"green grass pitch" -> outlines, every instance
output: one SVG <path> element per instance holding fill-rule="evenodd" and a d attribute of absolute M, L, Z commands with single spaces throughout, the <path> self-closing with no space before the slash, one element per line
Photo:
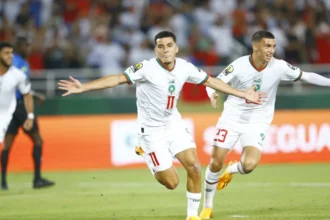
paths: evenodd
<path fill-rule="evenodd" d="M 135 220 L 185 220 L 186 209 L 185 184 L 186 179 L 184 170 L 179 167 L 180 183 L 178 188 L 173 191 L 167 190 L 155 181 L 147 168 L 146 169 L 122 170 L 85 171 L 77 172 L 47 172 L 44 176 L 57 182 L 56 186 L 52 188 L 39 190 L 32 190 L 31 185 L 32 174 L 28 173 L 10 173 L 8 177 L 10 191 L 0 191 L 0 219 L 7 220 Z M 225 220 L 230 219 L 265 220 L 285 219 L 304 220 L 317 220 L 330 219 L 330 164 L 306 164 L 302 165 L 261 165 L 252 173 L 246 176 L 236 175 L 228 187 L 222 191 L 218 191 L 216 195 L 213 219 Z"/>

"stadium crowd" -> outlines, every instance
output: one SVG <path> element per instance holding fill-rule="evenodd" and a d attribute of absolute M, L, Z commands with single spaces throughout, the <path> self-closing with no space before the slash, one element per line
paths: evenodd
<path fill-rule="evenodd" d="M 224 65 L 236 58 L 243 53 L 249 53 L 251 36 L 257 30 L 269 30 L 275 35 L 277 42 L 276 57 L 284 59 L 294 64 L 301 63 L 330 63 L 330 56 L 328 52 L 330 48 L 330 0 L 159 0 L 1 0 L 0 5 L 0 41 L 6 40 L 13 41 L 16 36 L 27 36 L 31 42 L 31 54 L 29 61 L 32 70 L 60 68 L 78 68 L 87 67 L 100 68 L 105 74 L 109 68 L 115 73 L 134 63 L 153 57 L 153 40 L 155 33 L 165 29 L 174 31 L 177 36 L 177 42 L 180 48 L 180 56 L 197 65 L 203 66 Z"/>

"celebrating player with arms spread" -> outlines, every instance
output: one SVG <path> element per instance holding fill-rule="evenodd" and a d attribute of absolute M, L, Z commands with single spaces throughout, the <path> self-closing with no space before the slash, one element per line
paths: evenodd
<path fill-rule="evenodd" d="M 157 57 L 150 60 L 139 63 L 127 68 L 123 74 L 107 76 L 97 80 L 83 84 L 71 77 L 71 81 L 61 80 L 59 83 L 59 88 L 67 91 L 63 96 L 75 93 L 80 93 L 91 90 L 101 89 L 114 87 L 125 83 L 137 85 L 136 91 L 139 129 L 139 140 L 141 147 L 137 151 L 144 159 L 157 180 L 168 189 L 175 189 L 179 182 L 178 175 L 172 163 L 173 157 L 177 158 L 187 171 L 187 196 L 188 200 L 187 217 L 188 220 L 198 220 L 198 210 L 201 197 L 201 175 L 200 166 L 196 152 L 196 146 L 192 136 L 187 132 L 176 106 L 179 95 L 185 82 L 197 84 L 202 84 L 223 92 L 257 103 L 261 103 L 262 93 L 255 92 L 255 87 L 241 91 L 233 88 L 220 80 L 210 77 L 203 71 L 182 59 L 175 57 L 178 50 L 176 43 L 176 38 L 173 33 L 166 31 L 162 31 L 155 36 L 155 50 Z"/>
<path fill-rule="evenodd" d="M 252 38 L 253 53 L 249 56 L 244 56 L 239 58 L 229 65 L 217 78 L 237 89 L 243 90 L 255 85 L 258 91 L 267 93 L 268 97 L 267 101 L 258 105 L 250 102 L 233 96 L 229 96 L 224 105 L 224 110 L 216 126 L 217 129 L 210 163 L 206 170 L 205 181 L 204 207 L 200 215 L 201 219 L 208 219 L 212 217 L 213 200 L 216 189 L 220 190 L 227 186 L 235 173 L 247 174 L 253 171 L 259 162 L 263 146 L 263 143 L 274 114 L 276 91 L 281 80 L 288 81 L 295 81 L 302 80 L 309 83 L 322 86 L 330 86 L 330 80 L 315 73 L 303 72 L 299 69 L 282 60 L 277 59 L 273 57 L 276 45 L 275 38 L 272 33 L 264 31 L 259 31 L 254 34 Z M 220 177 L 220 171 L 227 153 L 232 149 L 238 140 L 243 147 L 243 151 L 239 162 L 231 161 L 225 172 Z M 219 93 L 211 88 L 206 88 L 213 106 L 216 107 L 216 101 Z"/>

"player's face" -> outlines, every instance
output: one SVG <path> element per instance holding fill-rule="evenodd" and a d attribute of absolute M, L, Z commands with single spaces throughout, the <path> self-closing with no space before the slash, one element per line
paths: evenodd
<path fill-rule="evenodd" d="M 174 60 L 178 51 L 178 47 L 177 45 L 174 41 L 172 37 L 167 37 L 163 38 L 160 38 L 156 40 L 156 44 L 155 51 L 157 56 L 161 61 L 162 63 L 167 64 L 174 62 Z"/>
<path fill-rule="evenodd" d="M 24 57 L 27 57 L 30 51 L 30 46 L 26 41 L 24 44 L 23 42 L 19 49 L 19 53 Z"/>
<path fill-rule="evenodd" d="M 258 44 L 257 48 L 257 52 L 260 58 L 267 62 L 269 62 L 273 56 L 275 52 L 276 43 L 275 39 L 271 39 L 263 38 Z"/>
<path fill-rule="evenodd" d="M 9 68 L 12 64 L 13 56 L 13 48 L 7 47 L 3 48 L 0 52 L 0 62 L 5 68 Z"/>

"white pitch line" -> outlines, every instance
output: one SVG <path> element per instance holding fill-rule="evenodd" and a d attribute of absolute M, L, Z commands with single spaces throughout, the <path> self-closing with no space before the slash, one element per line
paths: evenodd
<path fill-rule="evenodd" d="M 134 188 L 146 188 L 144 187 L 153 188 L 159 188 L 162 186 L 156 182 L 154 183 L 150 183 L 132 182 L 79 182 L 78 185 L 80 187 L 88 187 L 86 188 L 93 187 L 116 187 L 121 188 L 125 187 Z"/>
<path fill-rule="evenodd" d="M 312 187 L 316 188 L 323 187 L 330 187 L 330 182 L 291 182 L 290 185 L 292 187 Z"/>
<path fill-rule="evenodd" d="M 237 218 L 247 218 L 250 216 L 246 215 L 232 215 L 228 217 Z"/>
<path fill-rule="evenodd" d="M 269 187 L 276 187 L 280 186 L 280 187 L 284 186 L 291 187 L 311 187 L 315 188 L 322 187 L 330 187 L 330 182 L 293 182 L 285 183 L 277 182 L 279 183 L 263 182 L 247 182 L 245 183 L 235 183 L 231 184 L 230 188 L 242 188 L 246 187 L 251 188 L 264 187 L 268 188 Z M 152 183 L 150 182 L 146 183 L 136 182 L 112 182 L 108 181 L 110 182 L 83 182 L 73 183 L 74 185 L 75 186 L 87 188 L 102 187 L 106 187 L 121 188 L 125 187 L 136 188 L 146 188 L 144 187 L 153 188 L 161 188 L 162 186 L 156 182 Z"/>

